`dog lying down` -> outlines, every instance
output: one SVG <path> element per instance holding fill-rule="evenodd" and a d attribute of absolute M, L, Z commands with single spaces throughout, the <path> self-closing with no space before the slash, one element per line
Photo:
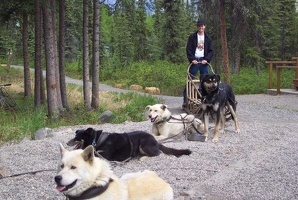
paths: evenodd
<path fill-rule="evenodd" d="M 109 164 L 106 160 L 94 156 L 94 148 L 90 145 L 83 150 L 81 149 L 70 151 L 66 150 L 61 143 L 60 145 L 61 155 L 61 161 L 58 169 L 58 173 L 54 179 L 57 185 L 56 189 L 64 194 L 68 199 L 73 200 L 91 199 L 94 200 L 154 200 L 152 199 L 161 200 L 173 200 L 173 190 L 171 186 L 161 178 L 153 171 L 146 170 L 142 172 L 132 173 L 126 174 L 119 178 L 112 171 Z"/>
<path fill-rule="evenodd" d="M 150 105 L 146 106 L 146 109 L 148 113 L 148 117 L 152 123 L 152 133 L 157 140 L 163 140 L 177 136 L 182 135 L 187 132 L 194 134 L 198 133 L 203 133 L 204 129 L 204 126 L 201 120 L 194 117 L 196 116 L 192 115 L 189 115 L 185 113 L 183 113 L 179 115 L 171 115 L 171 113 L 168 108 L 167 105 L 163 104 L 156 104 L 154 105 Z"/>
<path fill-rule="evenodd" d="M 125 133 L 107 133 L 100 130 L 96 130 L 92 128 L 89 128 L 85 130 L 77 130 L 75 137 L 66 144 L 70 146 L 75 146 L 74 149 L 85 149 L 87 146 L 92 145 L 97 153 L 104 158 L 110 161 L 126 161 L 132 158 L 140 156 L 147 156 L 151 157 L 160 155 L 160 151 L 168 155 L 173 155 L 179 157 L 183 155 L 190 155 L 191 151 L 188 149 L 176 149 L 167 147 L 158 142 L 152 135 L 146 132 L 142 131 L 136 131 Z"/>

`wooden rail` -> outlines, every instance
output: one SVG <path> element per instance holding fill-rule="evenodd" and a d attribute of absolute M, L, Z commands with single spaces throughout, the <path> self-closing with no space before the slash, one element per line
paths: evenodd
<path fill-rule="evenodd" d="M 296 69 L 296 76 L 297 76 L 297 74 L 298 66 L 276 66 L 277 72 L 277 95 L 281 94 L 280 93 L 280 83 L 281 81 L 280 82 L 281 70 L 284 69 Z M 297 78 L 298 77 L 296 77 L 295 81 Z"/>
<path fill-rule="evenodd" d="M 273 66 L 277 64 L 290 64 L 297 65 L 298 67 L 298 57 L 293 57 L 291 61 L 267 61 L 264 63 L 269 64 L 269 89 L 272 89 L 273 87 L 273 83 L 272 79 L 273 75 Z M 294 79 L 298 79 L 298 68 L 296 71 L 296 76 L 295 74 L 296 78 Z"/>

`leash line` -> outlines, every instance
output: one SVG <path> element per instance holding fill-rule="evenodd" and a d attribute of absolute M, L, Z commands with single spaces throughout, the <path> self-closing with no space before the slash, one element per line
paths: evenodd
<path fill-rule="evenodd" d="M 15 174 L 7 176 L 0 176 L 0 179 L 11 178 L 11 177 L 15 177 L 23 175 L 30 174 L 35 175 L 37 173 L 49 171 L 57 171 L 57 169 L 46 169 L 44 170 L 39 170 L 27 172 L 19 173 L 20 174 Z"/>

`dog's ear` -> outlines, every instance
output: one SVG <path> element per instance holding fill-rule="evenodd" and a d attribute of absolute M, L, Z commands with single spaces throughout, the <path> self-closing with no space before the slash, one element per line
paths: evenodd
<path fill-rule="evenodd" d="M 89 145 L 89 146 L 85 148 L 82 154 L 83 159 L 87 162 L 92 163 L 94 159 L 94 149 L 92 145 Z"/>
<path fill-rule="evenodd" d="M 161 108 L 162 110 L 166 110 L 167 106 L 168 105 L 162 104 Z"/>
<path fill-rule="evenodd" d="M 60 148 L 61 158 L 66 152 L 67 154 L 68 150 L 64 148 L 64 146 L 60 143 L 59 144 Z"/>
<path fill-rule="evenodd" d="M 96 130 L 90 127 L 91 128 L 88 128 L 85 132 L 85 134 L 92 136 L 94 136 L 96 134 Z"/>
<path fill-rule="evenodd" d="M 207 74 L 201 74 L 199 78 L 200 80 L 201 83 L 203 80 L 206 75 Z"/>
<path fill-rule="evenodd" d="M 219 82 L 220 80 L 220 75 L 218 74 L 216 74 L 216 76 L 218 80 Z"/>
<path fill-rule="evenodd" d="M 151 105 L 147 105 L 145 109 L 145 110 L 149 110 L 151 107 Z"/>
<path fill-rule="evenodd" d="M 94 129 L 90 127 L 87 129 L 86 128 L 86 133 L 90 133 L 94 131 Z"/>

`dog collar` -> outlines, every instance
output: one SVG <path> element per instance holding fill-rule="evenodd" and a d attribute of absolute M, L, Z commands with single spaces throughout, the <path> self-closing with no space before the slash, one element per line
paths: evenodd
<path fill-rule="evenodd" d="M 96 140 L 97 136 L 95 137 L 92 143 L 92 145 L 94 148 L 95 149 L 99 146 L 106 140 L 109 135 L 108 133 L 102 132 L 100 136 L 99 135 L 98 140 L 97 138 Z"/>
<path fill-rule="evenodd" d="M 213 91 L 217 94 L 212 93 L 214 92 L 212 92 L 209 94 L 202 96 L 202 102 L 208 104 L 212 104 L 216 98 L 216 96 L 214 95 L 218 95 L 221 90 L 224 91 L 226 91 L 222 88 L 218 87 L 216 91 L 217 92 Z"/>
<path fill-rule="evenodd" d="M 69 200 L 75 200 L 90 199 L 95 197 L 105 192 L 109 186 L 110 182 L 111 182 L 114 180 L 110 178 L 108 183 L 106 185 L 102 186 L 92 187 L 83 192 L 80 196 L 70 196 L 66 195 L 66 198 Z"/>
<path fill-rule="evenodd" d="M 171 116 L 167 118 L 162 118 L 164 119 L 156 123 L 157 124 L 159 124 L 167 122 L 173 117 Z"/>

